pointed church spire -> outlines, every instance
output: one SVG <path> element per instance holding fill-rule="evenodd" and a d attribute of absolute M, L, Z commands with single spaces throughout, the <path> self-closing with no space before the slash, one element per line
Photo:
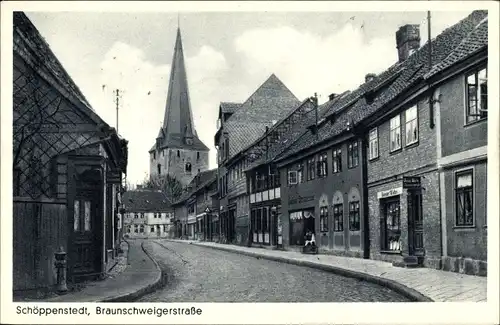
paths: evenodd
<path fill-rule="evenodd" d="M 191 110 L 188 86 L 183 49 L 181 33 L 180 28 L 177 28 L 177 32 L 171 69 L 168 92 L 165 111 L 163 126 L 167 144 L 171 138 L 185 137 L 187 129 L 192 135 L 197 136 L 193 121 L 192 110 Z"/>

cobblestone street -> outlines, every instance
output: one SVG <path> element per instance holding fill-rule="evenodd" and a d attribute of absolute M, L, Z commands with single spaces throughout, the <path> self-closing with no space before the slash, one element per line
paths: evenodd
<path fill-rule="evenodd" d="M 144 302 L 261 302 L 398 302 L 409 301 L 405 297 L 381 286 L 309 268 L 260 259 L 242 255 L 225 252 L 183 243 L 177 243 L 159 240 L 146 242 L 144 246 L 155 258 L 166 271 L 168 275 L 168 285 L 155 292 L 138 300 Z"/>

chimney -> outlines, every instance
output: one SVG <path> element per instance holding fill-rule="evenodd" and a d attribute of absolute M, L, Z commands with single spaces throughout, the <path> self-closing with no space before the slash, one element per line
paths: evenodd
<path fill-rule="evenodd" d="M 413 24 L 406 24 L 408 25 L 401 26 L 396 33 L 396 42 L 398 53 L 399 62 L 403 62 L 415 51 L 419 49 L 420 45 L 420 36 L 419 25 Z"/>
<path fill-rule="evenodd" d="M 328 98 L 329 98 L 329 101 L 331 101 L 337 97 L 339 95 L 335 93 L 331 93 L 333 94 L 330 94 Z"/>
<path fill-rule="evenodd" d="M 374 79 L 376 76 L 377 75 L 373 73 L 369 73 L 365 75 L 365 83 L 367 83 Z"/>

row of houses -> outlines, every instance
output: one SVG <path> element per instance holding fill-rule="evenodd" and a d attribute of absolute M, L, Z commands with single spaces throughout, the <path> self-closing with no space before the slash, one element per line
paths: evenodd
<path fill-rule="evenodd" d="M 399 266 L 422 266 L 470 274 L 486 275 L 487 255 L 487 102 L 488 20 L 487 11 L 475 11 L 422 46 L 419 25 L 404 25 L 396 32 L 397 62 L 379 74 L 368 74 L 358 89 L 330 95 L 328 101 L 319 106 L 316 95 L 301 101 L 273 74 L 243 103 L 220 103 L 218 129 L 214 138 L 217 154 L 218 167 L 215 172 L 218 199 L 204 185 L 175 204 L 175 221 L 179 229 L 177 236 L 213 240 L 226 243 L 293 250 L 303 248 L 306 231 L 314 233 L 320 253 L 384 260 Z M 198 205 L 198 196 L 213 206 Z M 217 226 L 210 228 L 211 218 L 218 221 Z M 198 226 L 193 226 L 198 218 L 205 221 Z M 210 235 L 218 228 L 217 236 Z"/>
<path fill-rule="evenodd" d="M 13 293 L 35 289 L 52 288 L 57 282 L 56 258 L 62 258 L 66 263 L 68 282 L 75 282 L 104 276 L 116 262 L 122 235 L 120 212 L 121 195 L 123 191 L 122 181 L 127 169 L 128 143 L 98 115 L 72 80 L 39 32 L 23 12 L 13 12 L 13 259 Z"/>

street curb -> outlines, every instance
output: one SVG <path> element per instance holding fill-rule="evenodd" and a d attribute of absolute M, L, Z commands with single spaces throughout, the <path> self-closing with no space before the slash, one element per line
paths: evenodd
<path fill-rule="evenodd" d="M 316 263 L 308 261 L 297 260 L 283 257 L 273 256 L 252 252 L 241 251 L 228 247 L 218 247 L 205 245 L 190 241 L 185 243 L 190 244 L 200 247 L 204 247 L 255 257 L 295 265 L 308 267 L 321 270 L 332 273 L 338 274 L 342 276 L 359 279 L 386 287 L 408 298 L 414 302 L 434 302 L 432 299 L 424 295 L 416 290 L 406 286 L 396 281 L 384 278 L 359 271 L 355 271 L 335 266 Z M 168 241 L 182 243 L 181 241 L 173 241 L 167 239 Z"/>
<path fill-rule="evenodd" d="M 164 284 L 164 279 L 166 278 L 166 274 L 160 267 L 158 263 L 149 252 L 145 249 L 144 244 L 144 240 L 141 244 L 141 248 L 146 255 L 151 259 L 155 266 L 158 271 L 158 275 L 153 283 L 151 283 L 138 290 L 124 294 L 116 296 L 105 298 L 98 302 L 131 302 L 137 300 L 145 295 L 150 293 L 163 286 Z"/>

